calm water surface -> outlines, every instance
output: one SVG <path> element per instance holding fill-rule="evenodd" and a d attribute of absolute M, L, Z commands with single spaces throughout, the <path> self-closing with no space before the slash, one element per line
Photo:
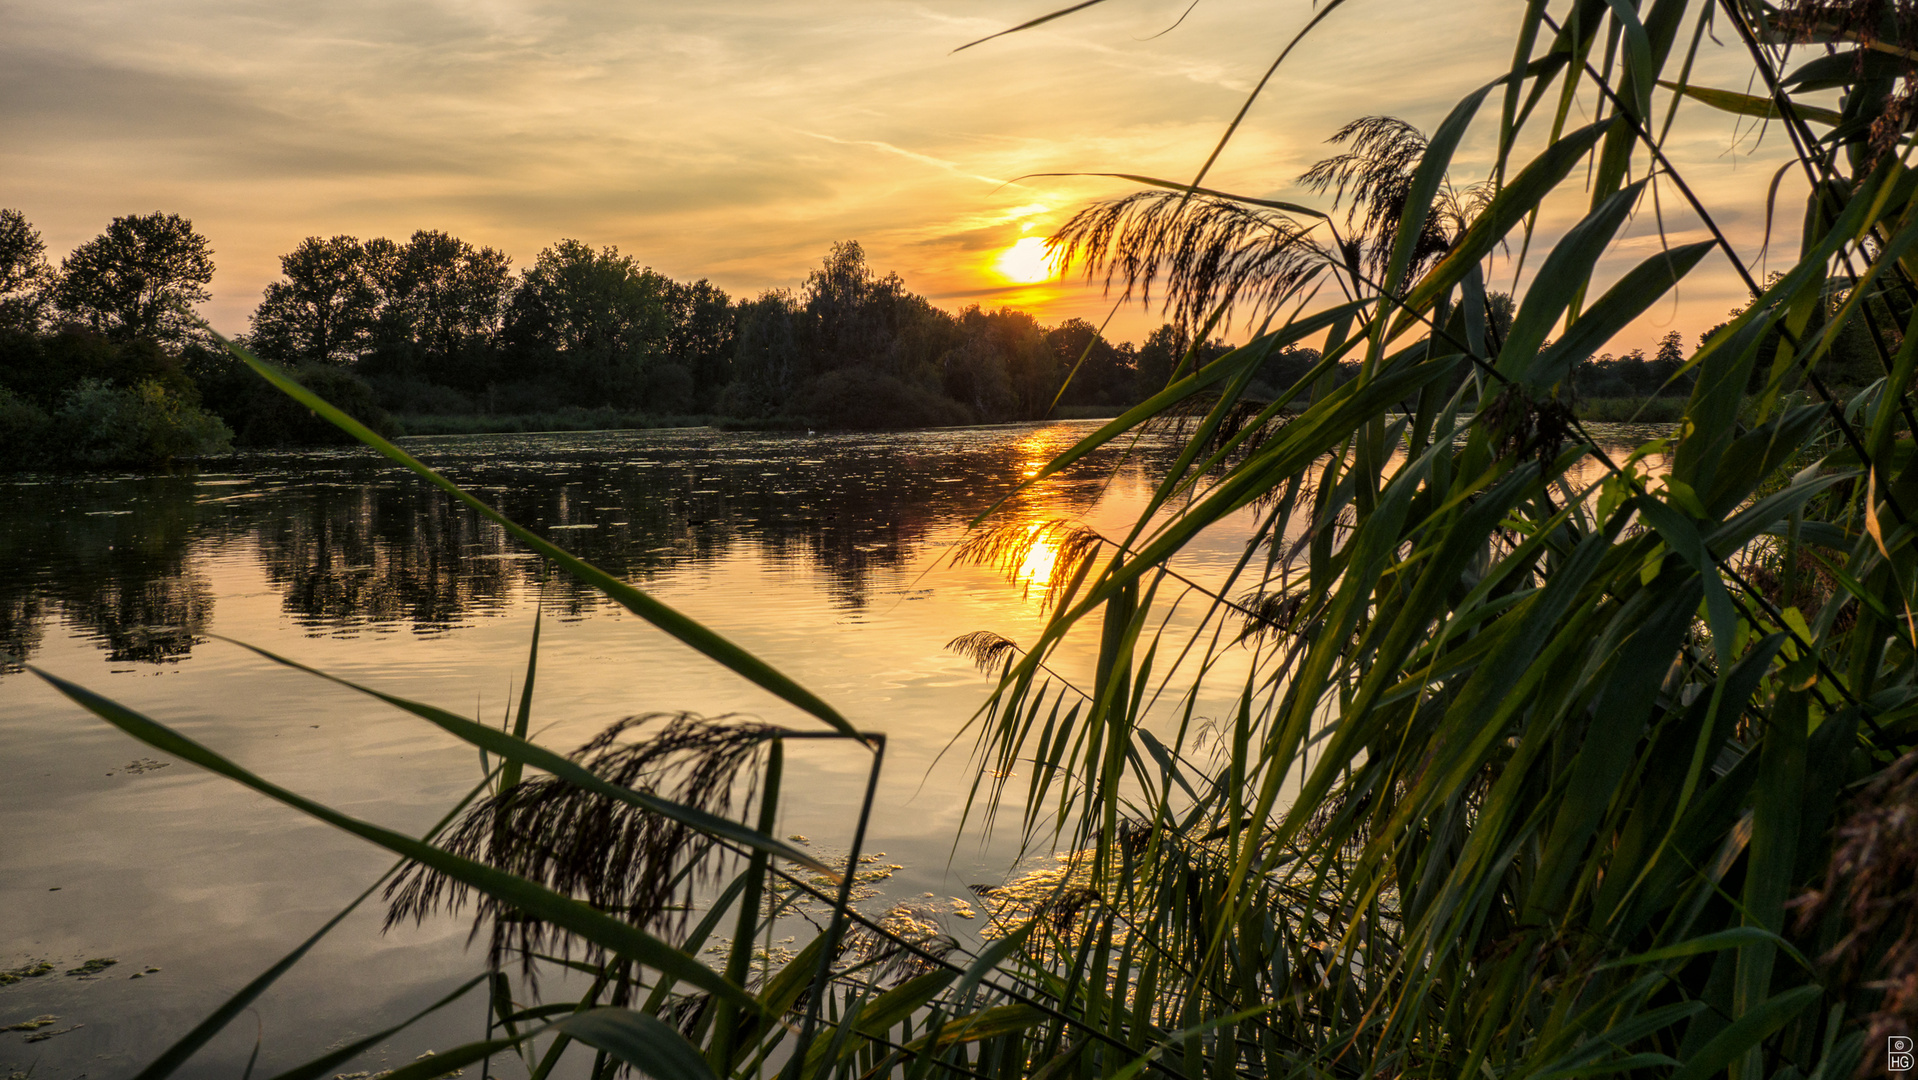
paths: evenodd
<path fill-rule="evenodd" d="M 269 663 L 213 635 L 247 641 L 355 681 L 495 721 L 516 692 L 537 605 L 545 604 L 534 723 L 546 745 L 569 751 L 619 717 L 655 711 L 743 713 L 798 727 L 818 725 L 566 579 L 549 579 L 498 530 L 374 455 L 359 450 L 254 456 L 227 472 L 160 476 L 0 478 L 0 649 L 147 712 L 285 787 L 400 831 L 423 831 L 476 782 L 480 764 L 472 748 L 370 699 Z M 1016 837 L 960 833 L 973 741 L 960 728 L 982 701 L 987 681 L 945 643 L 978 628 L 1030 641 L 1043 617 L 1037 599 L 983 568 L 953 569 L 944 558 L 969 521 L 1094 425 L 1064 423 L 871 435 L 596 433 L 407 440 L 410 450 L 533 529 L 718 630 L 891 741 L 869 848 L 900 865 L 886 896 L 923 900 L 962 938 L 972 927 L 949 904 L 973 882 L 1002 880 L 1017 861 Z M 0 1027 L 50 1013 L 51 1040 L 0 1032 L 0 1075 L 125 1077 L 321 924 L 390 865 L 379 850 L 136 742 L 74 707 L 16 664 L 0 668 L 0 970 L 48 959 L 56 972 L 0 988 Z M 258 1039 L 263 1076 L 397 1021 L 479 970 L 462 919 L 380 933 L 381 906 L 367 904 L 197 1059 L 190 1074 L 237 1076 Z M 1132 522 L 1167 449 L 1154 442 L 1103 452 L 1015 500 L 1002 512 L 1018 522 L 1074 517 L 1114 537 Z M 789 747 L 783 831 L 844 851 L 868 760 L 853 748 L 806 742 Z M 480 1034 L 477 1001 L 395 1039 L 352 1069 L 388 1067 Z M 1215 528 L 1183 555 L 1179 570 L 1216 581 L 1241 553 L 1247 520 Z M 92 978 L 61 974 L 93 956 L 120 962 Z M 1059 666 L 1091 668 L 1093 642 L 1064 651 Z"/>
<path fill-rule="evenodd" d="M 245 640 L 353 680 L 492 720 L 503 715 L 523 667 L 536 603 L 546 604 L 534 719 L 544 743 L 568 751 L 620 716 L 663 710 L 746 714 L 809 728 L 813 722 L 565 579 L 550 580 L 497 529 L 371 454 L 356 450 L 252 457 L 230 472 L 170 476 L 32 477 L 0 481 L 0 649 L 143 710 L 275 782 L 391 828 L 422 831 L 477 780 L 477 754 L 433 728 L 364 697 L 273 665 L 213 635 Z M 1004 879 L 1017 838 L 955 841 L 969 778 L 970 736 L 939 757 L 981 701 L 987 681 L 944 644 L 976 628 L 1029 640 L 1041 617 L 1038 602 L 987 570 L 950 568 L 942 559 L 973 517 L 1089 429 L 1083 423 L 853 436 L 621 433 L 409 440 L 412 451 L 529 526 L 727 635 L 891 741 L 869 848 L 900 864 L 888 894 L 944 903 L 971 882 Z M 0 671 L 0 969 L 50 959 L 57 972 L 0 989 L 0 1027 L 50 1013 L 67 1033 L 29 1045 L 23 1033 L 0 1033 L 0 1074 L 32 1068 L 34 1077 L 125 1076 L 337 911 L 390 863 L 378 850 L 142 745 L 78 710 L 16 665 Z M 478 969 L 460 920 L 382 934 L 372 903 L 335 932 L 201 1059 L 195 1070 L 235 1076 L 258 1037 L 267 1074 L 413 1011 Z M 1158 449 L 1105 453 L 1011 504 L 1016 520 L 1080 517 L 1111 534 L 1131 520 Z M 862 751 L 814 742 L 790 749 L 784 830 L 844 850 L 867 763 Z M 476 1008 L 396 1039 L 368 1068 L 477 1036 Z M 93 956 L 121 961 L 92 979 L 60 974 Z M 1228 543 L 1190 567 L 1233 556 Z"/>

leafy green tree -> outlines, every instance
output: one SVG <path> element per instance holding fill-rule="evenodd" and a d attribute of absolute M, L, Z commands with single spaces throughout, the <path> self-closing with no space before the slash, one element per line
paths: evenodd
<path fill-rule="evenodd" d="M 1143 399 L 1163 389 L 1171 381 L 1174 368 L 1183 358 L 1189 343 L 1187 336 L 1174 324 L 1166 323 L 1149 334 L 1137 354 L 1138 395 Z"/>
<path fill-rule="evenodd" d="M 86 464 L 147 466 L 168 464 L 178 458 L 223 453 L 230 449 L 232 433 L 225 424 L 186 396 L 171 391 L 158 382 L 149 380 L 122 387 L 101 380 L 87 379 L 76 385 L 55 417 L 56 435 L 72 459 Z"/>
<path fill-rule="evenodd" d="M 0 208 L 0 329 L 32 330 L 37 326 L 52 272 L 45 256 L 45 246 L 38 232 L 27 221 L 20 210 Z"/>
<path fill-rule="evenodd" d="M 690 374 L 692 399 L 701 409 L 711 409 L 721 389 L 732 379 L 735 348 L 735 311 L 733 303 L 724 291 L 704 279 L 692 284 L 668 282 L 663 297 L 668 314 L 665 351 L 675 363 Z"/>
<path fill-rule="evenodd" d="M 1106 341 L 1096 328 L 1084 319 L 1072 318 L 1046 332 L 1046 339 L 1062 372 L 1071 373 L 1062 400 L 1068 404 L 1116 404 L 1130 400 L 1134 379 L 1130 356 Z"/>
<path fill-rule="evenodd" d="M 720 397 L 720 411 L 738 417 L 761 417 L 769 415 L 781 408 L 801 379 L 803 362 L 798 329 L 799 310 L 794 296 L 786 290 L 769 290 L 754 300 L 740 303 L 736 312 L 733 377 Z"/>
<path fill-rule="evenodd" d="M 403 246 L 384 240 L 368 241 L 365 254 L 380 295 L 379 314 L 374 327 L 373 372 L 430 380 L 453 386 L 475 386 L 491 374 L 490 356 L 511 289 L 510 257 L 490 247 L 478 247 L 438 230 L 419 230 Z"/>
<path fill-rule="evenodd" d="M 509 305 L 505 335 L 518 375 L 564 381 L 584 404 L 634 407 L 641 404 L 647 369 L 666 347 L 670 319 L 666 302 L 670 281 L 610 247 L 598 250 L 577 240 L 564 240 L 540 253 L 532 266 L 525 270 Z"/>
<path fill-rule="evenodd" d="M 380 293 L 374 272 L 374 249 L 353 237 L 341 235 L 330 238 L 308 237 L 280 260 L 284 280 L 269 284 L 252 318 L 252 344 L 260 354 L 286 362 L 346 364 L 357 361 L 367 347 L 379 311 Z"/>
<path fill-rule="evenodd" d="M 849 365 L 883 365 L 899 303 L 907 294 L 903 280 L 895 273 L 879 278 L 870 268 L 858 241 L 834 242 L 822 265 L 810 272 L 799 296 L 805 316 L 814 369 L 821 372 Z"/>
<path fill-rule="evenodd" d="M 1148 335 L 1137 356 L 1137 396 L 1142 399 L 1155 394 L 1177 379 L 1191 374 L 1195 369 L 1194 364 L 1202 366 L 1229 350 L 1222 342 L 1210 341 L 1200 344 L 1194 357 L 1188 358 L 1188 352 L 1192 351 L 1190 338 L 1183 328 L 1167 322 Z"/>
<path fill-rule="evenodd" d="M 79 246 L 63 262 L 52 298 L 62 314 L 116 340 L 150 339 L 172 344 L 185 340 L 197 323 L 192 306 L 208 299 L 214 265 L 207 239 L 194 231 L 191 221 L 177 214 L 157 213 L 116 217 L 103 234 Z"/>
<path fill-rule="evenodd" d="M 975 305 L 962 312 L 958 321 L 969 348 L 980 358 L 990 357 L 1002 372 L 1008 398 L 1003 410 L 981 418 L 993 420 L 1043 418 L 1065 374 L 1036 319 L 1031 314 L 1007 307 L 988 312 Z"/>

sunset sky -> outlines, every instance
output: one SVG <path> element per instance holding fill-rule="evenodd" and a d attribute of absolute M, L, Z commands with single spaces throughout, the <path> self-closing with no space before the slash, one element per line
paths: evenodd
<path fill-rule="evenodd" d="M 1103 317 L 1111 304 L 1083 284 L 1022 285 L 1034 245 L 1086 201 L 1131 190 L 1122 181 L 1013 178 L 1041 171 L 1126 171 L 1189 179 L 1266 65 L 1316 10 L 1306 1 L 1204 0 L 1173 30 L 1188 0 L 1119 0 L 955 54 L 955 47 L 1051 9 L 1049 0 L 806 3 L 483 0 L 285 4 L 246 0 L 11 0 L 0 45 L 0 204 L 23 209 L 57 257 L 122 214 L 163 209 L 187 215 L 212 242 L 219 268 L 206 312 L 220 329 L 239 332 L 281 255 L 306 235 L 396 236 L 431 227 L 509 252 L 520 266 L 562 236 L 615 246 L 677 279 L 706 277 L 737 295 L 797 284 L 833 240 L 859 239 L 873 262 L 944 306 L 1014 304 L 1052 321 Z M 1208 182 L 1247 195 L 1310 199 L 1291 182 L 1327 150 L 1324 137 L 1355 116 L 1391 112 L 1430 130 L 1456 100 L 1508 65 L 1518 1 L 1464 0 L 1435 4 L 1350 0 L 1284 65 Z M 1684 109 L 1669 150 L 1748 257 L 1760 250 L 1764 190 L 1783 155 L 1779 138 L 1757 139 L 1726 114 Z M 1672 328 L 1693 338 L 1744 297 L 1723 264 L 1709 264 L 1617 343 L 1645 347 Z M 1697 81 L 1745 88 L 1730 35 L 1708 48 Z M 1458 180 L 1478 179 L 1489 160 L 1495 111 L 1488 108 L 1453 171 Z M 1606 267 L 1615 274 L 1657 245 L 1652 215 L 1643 213 Z M 1774 250 L 1795 249 L 1795 176 L 1784 187 Z M 1133 305 L 1114 321 L 1112 337 L 1136 339 L 1160 318 Z M 1667 199 L 1664 224 L 1675 241 L 1705 235 Z M 1571 221 L 1577 199 L 1563 198 L 1540 227 L 1548 238 Z"/>

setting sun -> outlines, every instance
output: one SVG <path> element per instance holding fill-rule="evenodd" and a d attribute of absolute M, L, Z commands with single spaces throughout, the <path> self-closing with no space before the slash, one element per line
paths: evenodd
<path fill-rule="evenodd" d="M 1034 284 L 1050 280 L 1054 273 L 1051 260 L 1046 250 L 1044 238 L 1029 235 L 1018 240 L 999 254 L 993 263 L 995 271 L 1011 282 L 1021 284 Z"/>

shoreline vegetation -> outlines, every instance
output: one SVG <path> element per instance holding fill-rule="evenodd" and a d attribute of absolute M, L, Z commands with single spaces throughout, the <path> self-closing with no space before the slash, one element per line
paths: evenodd
<path fill-rule="evenodd" d="M 405 240 L 310 237 L 287 255 L 237 343 L 383 434 L 666 427 L 703 423 L 739 430 L 884 429 L 1041 419 L 1057 404 L 1065 415 L 1122 411 L 1185 371 L 1230 350 L 1222 340 L 1193 343 L 1183 328 L 1167 323 L 1140 344 L 1107 342 L 1083 319 L 1047 326 L 1016 308 L 943 310 L 908 289 L 899 275 L 874 272 L 857 242 L 836 243 L 799 287 L 735 299 L 707 282 L 674 282 L 614 250 L 562 239 L 517 273 L 504 253 L 423 229 Z M 177 214 L 126 215 L 53 266 L 37 233 L 17 210 L 0 210 L 0 460 L 14 467 L 155 465 L 242 448 L 339 443 L 343 435 L 268 388 L 228 354 L 192 314 L 215 273 L 210 243 Z M 1275 358 L 1261 385 L 1282 388 L 1318 358 L 1308 349 Z"/>
<path fill-rule="evenodd" d="M 613 410 L 576 409 L 553 413 L 498 415 L 475 414 L 465 415 L 406 414 L 394 418 L 401 436 L 424 436 L 674 429 L 705 427 L 736 431 L 793 431 L 816 430 L 814 423 L 803 417 L 771 417 L 751 419 L 706 415 L 664 416 L 619 413 Z M 1574 400 L 1573 414 L 1582 420 L 1599 423 L 1675 424 L 1683 420 L 1684 397 L 1620 397 Z M 1126 409 L 1123 405 L 1061 405 L 1047 419 L 1072 421 L 1118 418 Z M 1304 407 L 1285 410 L 1281 415 L 1298 415 Z"/>
<path fill-rule="evenodd" d="M 74 398 L 77 406 L 57 419 L 33 414 L 20 418 L 20 404 L 0 390 L 0 429 L 29 432 L 29 439 L 74 443 L 72 429 L 62 433 L 59 418 L 71 422 L 78 413 L 80 428 L 117 429 L 129 434 L 120 441 L 87 440 L 64 460 L 18 452 L 9 463 L 15 468 L 161 467 L 228 460 L 247 446 L 234 447 L 230 431 L 204 410 L 182 423 L 176 402 L 155 407 L 150 386 L 123 393 L 92 386 Z M 745 418 L 705 414 L 661 415 L 575 407 L 551 412 L 512 414 L 388 414 L 382 430 L 391 438 L 707 429 L 743 432 L 812 432 L 831 429 L 808 417 L 780 416 Z M 1572 406 L 1575 417 L 1593 423 L 1674 424 L 1682 421 L 1685 399 L 1670 397 L 1581 399 Z M 1058 405 L 1046 419 L 1063 421 L 1106 420 L 1121 416 L 1126 405 Z M 332 444 L 331 439 L 273 445 L 291 447 Z M 1301 407 L 1282 410 L 1281 416 L 1299 416 Z"/>
<path fill-rule="evenodd" d="M 615 250 L 563 239 L 515 274 L 506 254 L 424 229 L 405 240 L 310 237 L 281 259 L 283 277 L 268 286 L 239 343 L 383 435 L 675 428 L 702 423 L 729 430 L 873 430 L 1116 415 L 1233 349 L 1224 339 L 1195 340 L 1191 326 L 1210 326 L 1196 307 L 1168 305 L 1173 317 L 1138 343 L 1108 341 L 1083 319 L 1047 326 L 1016 308 L 943 310 L 911 291 L 898 275 L 875 272 L 857 242 L 836 243 L 800 286 L 735 299 L 707 282 L 674 282 Z M 192 314 L 215 274 L 210 242 L 177 214 L 125 215 L 53 266 L 37 233 L 17 210 L 0 210 L 0 467 L 153 467 L 242 448 L 340 443 L 341 433 L 267 388 L 228 355 Z M 1649 359 L 1639 352 L 1581 358 L 1567 383 L 1581 418 L 1672 422 L 1690 388 L 1682 335 L 1671 331 Z M 1293 342 L 1265 357 L 1240 392 L 1250 402 L 1297 390 L 1294 412 L 1356 376 L 1359 364 L 1342 358 L 1301 386 L 1323 357 L 1311 343 Z M 1841 335 L 1831 365 L 1848 384 L 1867 364 L 1858 335 Z M 1512 329 L 1513 299 L 1494 292 L 1485 297 L 1485 331 L 1496 339 Z"/>
<path fill-rule="evenodd" d="M 402 436 L 425 436 L 632 430 L 652 430 L 709 427 L 724 431 L 817 431 L 820 425 L 806 417 L 779 416 L 748 418 L 703 414 L 661 416 L 639 413 L 622 413 L 615 410 L 575 408 L 556 412 L 521 414 L 402 414 L 394 418 Z M 1110 419 L 1122 415 L 1126 405 L 1062 405 L 1053 410 L 1049 419 L 1060 420 Z"/>

